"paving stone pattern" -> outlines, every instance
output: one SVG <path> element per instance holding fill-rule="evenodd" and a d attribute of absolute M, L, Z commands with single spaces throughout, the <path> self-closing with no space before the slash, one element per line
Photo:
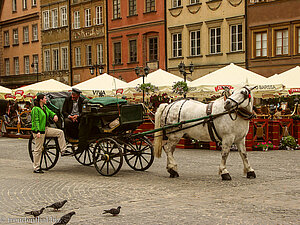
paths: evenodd
<path fill-rule="evenodd" d="M 86 167 L 81 165 L 72 157 L 60 158 L 58 164 L 52 169 L 42 174 L 33 174 L 27 148 L 28 140 L 20 139 L 11 139 L 0 137 L 0 224 L 52 224 L 63 215 L 73 210 L 77 213 L 72 218 L 69 224 L 78 225 L 121 224 L 240 224 L 300 224 L 300 151 L 283 151 L 249 152 L 249 159 L 257 175 L 257 179 L 246 179 L 243 173 L 242 160 L 237 152 L 231 152 L 227 163 L 227 167 L 232 177 L 232 181 L 222 181 L 218 173 L 218 167 L 221 158 L 219 151 L 199 150 L 176 150 L 175 155 L 178 165 L 180 178 L 170 179 L 166 170 L 166 158 L 155 159 L 154 164 L 145 172 L 134 171 L 125 164 L 117 175 L 110 177 L 104 177 L 97 173 L 94 167 Z M 49 204 L 65 199 L 69 200 L 60 211 L 56 212 L 51 209 L 46 209 L 40 217 L 40 221 L 29 221 L 30 216 L 25 216 L 24 211 L 36 210 Z M 103 210 L 118 206 L 122 206 L 120 216 L 102 215 Z"/>

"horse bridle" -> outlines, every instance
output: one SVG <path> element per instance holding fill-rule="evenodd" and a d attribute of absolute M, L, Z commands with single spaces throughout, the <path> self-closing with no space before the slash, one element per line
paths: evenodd
<path fill-rule="evenodd" d="M 247 93 L 241 93 L 244 95 L 244 99 L 240 102 L 238 102 L 230 97 L 230 96 L 226 98 L 228 99 L 235 103 L 237 105 L 235 106 L 236 108 L 237 109 L 239 105 L 243 104 L 245 100 L 246 102 L 247 98 L 249 101 L 247 106 L 250 104 L 251 100 L 251 90 L 245 86 L 242 88 L 244 88 L 249 92 Z"/>

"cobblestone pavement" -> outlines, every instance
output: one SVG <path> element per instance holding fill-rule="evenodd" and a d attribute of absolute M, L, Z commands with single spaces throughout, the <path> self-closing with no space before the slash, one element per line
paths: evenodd
<path fill-rule="evenodd" d="M 175 157 L 178 163 L 180 178 L 170 179 L 166 170 L 166 158 L 156 159 L 148 171 L 142 172 L 134 171 L 125 164 L 119 173 L 112 177 L 104 177 L 97 173 L 95 168 L 82 166 L 72 157 L 60 158 L 58 163 L 53 169 L 42 174 L 33 174 L 27 151 L 27 140 L 21 139 L 10 139 L 1 137 L 0 142 L 0 224 L 53 224 L 56 219 L 73 210 L 76 212 L 69 224 L 87 225 L 100 224 L 259 224 L 300 224 L 300 151 L 283 151 L 249 152 L 249 159 L 257 175 L 257 179 L 247 179 L 243 174 L 242 160 L 237 152 L 231 152 L 227 163 L 227 167 L 232 177 L 232 181 L 222 181 L 218 173 L 218 167 L 221 158 L 219 151 L 199 150 L 175 150 Z M 31 221 L 24 215 L 25 211 L 38 209 L 49 204 L 66 198 L 68 201 L 61 211 L 55 212 L 47 208 L 38 220 Z M 118 206 L 122 206 L 120 215 L 115 217 L 102 214 L 103 210 Z"/>

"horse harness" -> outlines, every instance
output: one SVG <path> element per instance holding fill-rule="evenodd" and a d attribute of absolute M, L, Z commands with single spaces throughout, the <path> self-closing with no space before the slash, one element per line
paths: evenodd
<path fill-rule="evenodd" d="M 209 117 L 209 119 L 206 119 L 205 122 L 207 123 L 208 129 L 209 134 L 212 141 L 217 143 L 218 142 L 216 138 L 215 139 L 215 134 L 219 140 L 222 141 L 222 139 L 218 134 L 213 121 L 214 118 L 213 117 Z M 212 110 L 213 104 L 215 102 L 211 102 L 209 103 L 208 104 L 206 109 L 206 113 L 208 116 L 212 114 Z M 205 124 L 204 122 L 203 127 Z"/>

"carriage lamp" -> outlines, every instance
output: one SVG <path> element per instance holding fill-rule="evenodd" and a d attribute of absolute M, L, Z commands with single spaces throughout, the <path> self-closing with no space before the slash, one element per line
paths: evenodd
<path fill-rule="evenodd" d="M 97 72 L 99 69 L 99 75 L 103 74 L 104 67 L 102 63 L 98 64 L 96 64 L 92 66 L 88 69 L 90 69 L 90 74 L 93 75 L 94 75 L 95 70 L 96 71 L 96 75 L 97 77 Z"/>
<path fill-rule="evenodd" d="M 148 73 L 149 75 L 150 69 L 147 65 L 143 68 L 138 66 L 134 69 L 137 76 L 139 77 L 143 77 L 143 85 L 144 83 L 144 79 L 146 75 L 147 77 Z M 144 101 L 144 89 L 143 91 L 143 103 Z"/>
<path fill-rule="evenodd" d="M 184 82 L 186 82 L 186 78 L 187 74 L 191 74 L 191 76 L 194 71 L 194 66 L 192 62 L 191 62 L 189 66 L 184 66 L 186 65 L 182 62 L 180 62 L 180 65 L 179 63 L 178 68 L 180 72 L 183 76 L 184 78 Z M 190 70 L 188 71 L 190 72 L 186 72 L 186 69 Z M 186 94 L 184 94 L 184 99 L 186 96 Z"/>

